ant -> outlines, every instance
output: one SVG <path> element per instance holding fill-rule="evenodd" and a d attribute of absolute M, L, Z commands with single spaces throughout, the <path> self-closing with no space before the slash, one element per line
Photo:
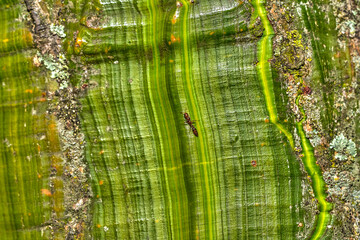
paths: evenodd
<path fill-rule="evenodd" d="M 194 135 L 197 137 L 198 137 L 198 133 L 196 128 L 192 125 L 191 126 L 192 130 Z"/>
<path fill-rule="evenodd" d="M 195 136 L 198 137 L 198 133 L 197 130 L 193 125 L 193 123 L 190 118 L 189 114 L 185 112 L 184 114 L 183 112 L 184 119 L 185 117 L 186 122 L 191 128 Z"/>
<path fill-rule="evenodd" d="M 185 119 L 187 124 L 189 124 L 189 126 L 192 126 L 192 122 L 188 113 L 184 112 L 186 113 L 183 113 L 183 115 Z"/>

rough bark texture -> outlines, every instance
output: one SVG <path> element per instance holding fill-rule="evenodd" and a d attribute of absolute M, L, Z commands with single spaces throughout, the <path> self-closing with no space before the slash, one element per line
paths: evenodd
<path fill-rule="evenodd" d="M 2 239 L 358 239 L 360 231 L 360 189 L 358 147 L 359 141 L 359 91 L 360 57 L 359 40 L 360 4 L 357 0 L 339 2 L 334 0 L 288 1 L 264 0 L 242 1 L 218 0 L 178 1 L 138 0 L 120 1 L 104 0 L 38 1 L 0 0 L 0 140 L 0 235 Z"/>

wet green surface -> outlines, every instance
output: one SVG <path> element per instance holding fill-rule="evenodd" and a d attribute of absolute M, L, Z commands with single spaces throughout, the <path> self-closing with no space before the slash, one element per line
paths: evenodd
<path fill-rule="evenodd" d="M 246 3 L 229 1 L 200 1 L 193 4 L 184 0 L 179 8 L 174 1 L 136 0 L 130 1 L 67 1 L 72 16 L 66 19 L 67 37 L 63 43 L 69 60 L 73 55 L 75 61 L 68 64 L 75 70 L 77 60 L 89 68 L 89 89 L 82 99 L 81 124 L 86 137 L 86 158 L 93 190 L 90 233 L 96 239 L 294 239 L 299 230 L 298 223 L 304 222 L 301 201 L 301 172 L 293 152 L 294 143 L 290 123 L 284 123 L 287 102 L 279 102 L 280 84 L 275 82 L 268 60 L 271 56 L 273 31 L 261 2 Z M 48 104 L 42 93 L 50 86 L 41 71 L 34 66 L 33 58 L 36 54 L 29 31 L 24 22 L 16 20 L 26 9 L 19 2 L 2 1 L 0 7 L 0 84 L 1 153 L 0 174 L 0 235 L 7 239 L 49 239 L 49 231 L 42 228 L 54 214 L 60 219 L 64 216 L 61 173 L 61 157 L 55 118 L 45 115 Z M 326 2 L 315 1 L 312 9 L 302 5 L 301 12 L 305 27 L 312 33 L 313 63 L 312 84 L 326 86 L 332 66 L 342 70 L 342 64 L 331 61 L 334 52 L 329 51 L 336 41 L 334 19 L 316 7 Z M 296 126 L 304 152 L 304 165 L 313 181 L 314 192 L 319 202 L 321 212 L 314 228 L 312 239 L 320 239 L 327 225 L 329 205 L 325 200 L 324 185 L 319 167 L 315 163 L 312 148 L 299 122 Z M 323 92 L 321 121 L 325 129 L 331 134 L 333 113 L 331 87 Z M 258 15 L 264 27 L 263 35 L 255 37 L 251 25 Z M 189 113 L 199 136 L 195 136 L 182 117 L 184 112 Z M 55 189 L 51 189 L 49 176 L 54 166 L 58 171 Z M 83 73 L 80 67 L 73 74 L 71 81 L 78 85 Z M 64 238 L 64 229 L 57 229 L 55 238 Z M 51 196 L 46 196 L 43 189 L 51 190 Z M 48 6 L 59 3 L 47 1 Z M 329 26 L 323 20 L 328 18 Z"/>
<path fill-rule="evenodd" d="M 33 57 L 36 53 L 33 47 L 31 34 L 23 22 L 18 20 L 24 9 L 19 1 L 0 1 L 0 8 L 0 92 L 0 139 L 1 143 L 0 154 L 0 239 L 46 239 L 50 237 L 48 231 L 40 227 L 49 220 L 52 210 L 60 217 L 62 213 L 61 207 L 55 210 L 53 206 L 54 202 L 61 205 L 61 188 L 55 193 L 48 197 L 42 189 L 50 190 L 49 182 L 50 166 L 54 157 L 59 151 L 56 127 L 51 117 L 45 117 L 47 103 L 44 97 L 45 85 L 45 78 L 40 75 L 39 71 L 33 64 Z"/>
<path fill-rule="evenodd" d="M 298 230 L 297 223 L 301 221 L 301 213 L 298 209 L 301 198 L 299 166 L 285 137 L 276 126 L 265 120 L 269 118 L 261 84 L 254 63 L 257 58 L 257 41 L 248 41 L 251 33 L 247 30 L 251 13 L 251 5 L 224 1 L 203 1 L 196 4 L 182 2 L 182 7 L 177 8 L 175 2 L 161 2 L 151 0 L 131 2 L 102 2 L 102 21 L 98 29 L 84 29 L 79 33 L 87 42 L 82 48 L 85 60 L 99 71 L 91 78 L 99 85 L 90 90 L 86 99 L 82 100 L 83 107 L 82 118 L 87 137 L 87 158 L 92 169 L 93 183 L 96 198 L 93 207 L 93 234 L 97 238 L 169 239 L 293 239 Z M 184 122 L 183 112 L 188 112 L 200 136 L 196 137 Z M 256 166 L 251 165 L 256 160 Z"/>

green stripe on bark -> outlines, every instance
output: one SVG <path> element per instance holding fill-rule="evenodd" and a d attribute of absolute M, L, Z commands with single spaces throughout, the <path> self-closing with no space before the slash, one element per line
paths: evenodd
<path fill-rule="evenodd" d="M 266 11 L 264 7 L 265 2 L 261 0 L 256 0 L 254 3 L 255 10 L 257 13 L 255 17 L 259 16 L 265 28 L 264 35 L 260 41 L 258 49 L 259 51 L 259 65 L 258 70 L 263 86 L 268 111 L 270 115 L 270 121 L 276 125 L 287 137 L 293 149 L 294 147 L 293 139 L 291 133 L 286 130 L 282 125 L 278 123 L 278 119 L 277 115 L 272 81 L 270 64 L 268 61 L 272 56 L 272 43 L 271 39 L 274 34 L 274 32 L 267 17 Z M 312 234 L 311 239 L 319 239 L 325 231 L 327 226 L 326 225 L 330 218 L 329 212 L 332 208 L 330 204 L 325 200 L 326 196 L 324 189 L 325 189 L 325 185 L 320 168 L 316 164 L 316 160 L 314 156 L 314 151 L 308 139 L 307 139 L 303 129 L 302 124 L 306 119 L 305 113 L 298 103 L 300 95 L 295 102 L 301 110 L 303 119 L 295 124 L 299 133 L 304 154 L 303 161 L 306 171 L 310 175 L 313 182 L 312 186 L 316 197 L 319 202 L 320 208 L 320 213 L 316 224 L 315 232 Z"/>
<path fill-rule="evenodd" d="M 34 66 L 32 57 L 36 55 L 32 42 L 32 36 L 24 22 L 18 20 L 20 15 L 24 13 L 23 3 L 18 1 L 0 1 L 0 114 L 0 139 L 1 143 L 0 156 L 0 239 L 50 239 L 50 231 L 42 227 L 51 219 L 51 213 L 54 208 L 53 202 L 60 203 L 62 199 L 61 193 L 50 197 L 42 194 L 41 189 L 50 189 L 49 181 L 50 169 L 53 154 L 51 150 L 59 146 L 58 142 L 49 137 L 47 125 L 50 123 L 45 114 L 48 103 L 41 101 L 42 93 L 45 89 L 45 79 Z M 56 214 L 62 215 L 61 209 L 56 209 Z M 62 189 L 55 189 L 57 194 Z M 55 231 L 56 235 L 61 231 Z"/>
<path fill-rule="evenodd" d="M 87 156 L 93 177 L 94 200 L 93 233 L 96 238 L 109 239 L 114 238 L 116 230 L 118 238 L 183 239 L 265 239 L 294 239 L 301 216 L 300 204 L 301 196 L 299 167 L 292 154 L 291 149 L 275 126 L 265 122 L 267 114 L 263 93 L 254 62 L 256 58 L 257 44 L 248 40 L 250 33 L 247 28 L 251 5 L 224 1 L 205 1 L 192 5 L 184 1 L 182 8 L 177 8 L 174 2 L 147 1 L 102 1 L 102 18 L 106 19 L 97 30 L 82 28 L 79 34 L 88 42 L 82 48 L 85 62 L 94 68 L 91 78 L 93 85 L 83 103 L 82 119 L 87 135 Z M 200 134 L 197 139 L 185 123 L 182 112 L 188 112 Z M 176 10 L 179 14 L 176 23 L 171 23 Z M 115 205 L 111 192 L 119 196 Z M 171 43 L 171 34 L 177 39 Z M 257 161 L 256 168 L 252 164 L 253 160 Z"/>

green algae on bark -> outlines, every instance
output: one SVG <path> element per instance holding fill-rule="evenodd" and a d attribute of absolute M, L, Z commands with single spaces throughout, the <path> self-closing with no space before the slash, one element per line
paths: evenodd
<path fill-rule="evenodd" d="M 278 118 L 275 99 L 273 86 L 273 82 L 271 70 L 271 66 L 269 61 L 272 56 L 272 37 L 274 36 L 274 32 L 269 20 L 267 18 L 267 13 L 264 6 L 265 0 L 256 0 L 252 2 L 255 9 L 255 13 L 252 17 L 253 21 L 259 16 L 264 27 L 263 35 L 261 39 L 258 44 L 258 66 L 257 66 L 259 78 L 261 79 L 266 105 L 270 116 L 270 120 L 281 132 L 285 134 L 290 144 L 291 148 L 294 148 L 294 141 L 291 133 L 280 123 Z"/>
<path fill-rule="evenodd" d="M 289 144 L 283 145 L 283 138 L 276 127 L 266 122 L 266 106 L 253 62 L 256 58 L 256 43 L 249 42 L 248 22 L 251 12 L 251 5 L 237 2 L 208 1 L 192 4 L 184 1 L 178 8 L 175 2 L 150 0 L 125 2 L 115 1 L 101 1 L 101 20 L 96 29 L 82 27 L 77 36 L 82 36 L 87 43 L 78 48 L 85 64 L 91 65 L 94 70 L 91 79 L 94 83 L 83 100 L 82 122 L 87 138 L 87 160 L 90 166 L 94 193 L 92 235 L 99 239 L 125 238 L 140 239 L 144 238 L 157 239 L 197 239 L 262 238 L 267 235 L 273 239 L 293 239 L 298 230 L 297 224 L 302 221 L 300 205 L 301 195 L 299 166 L 290 150 Z M 196 138 L 184 123 L 183 112 L 189 113 L 200 134 Z"/>
<path fill-rule="evenodd" d="M 184 0 L 181 7 L 170 1 L 108 1 L 92 2 L 74 0 L 66 3 L 71 11 L 66 28 L 67 58 L 74 62 L 80 61 L 89 69 L 89 79 L 71 80 L 82 84 L 77 90 L 89 93 L 81 101 L 84 109 L 76 108 L 69 110 L 81 113 L 83 129 L 76 129 L 86 134 L 86 160 L 89 167 L 94 195 L 92 199 L 92 225 L 85 228 L 95 239 L 235 239 L 239 238 L 260 239 L 293 239 L 298 230 L 297 224 L 302 221 L 300 208 L 301 192 L 299 167 L 288 144 L 284 144 L 279 128 L 286 134 L 285 128 L 266 123 L 267 109 L 274 100 L 273 96 L 264 101 L 262 88 L 254 64 L 257 45 L 249 40 L 248 20 L 251 13 L 251 4 L 228 1 L 205 1 L 193 4 Z M 41 176 L 47 176 L 49 170 L 56 171 L 52 196 L 42 196 L 38 190 L 48 188 L 49 182 L 33 187 L 35 198 L 22 198 L 19 209 L 25 213 L 23 206 L 34 206 L 34 200 L 41 196 L 45 202 L 32 216 L 41 220 L 42 213 L 49 217 L 53 207 L 58 221 L 39 221 L 27 228 L 30 217 L 16 218 L 19 214 L 2 207 L 7 238 L 42 238 L 36 230 L 48 226 L 54 228 L 56 238 L 63 238 L 71 230 L 76 237 L 83 237 L 83 227 L 72 214 L 85 211 L 81 206 L 89 196 L 85 194 L 87 180 L 79 180 L 77 173 L 85 171 L 69 165 L 62 166 L 61 151 L 68 155 L 67 164 L 82 157 L 72 155 L 71 149 L 59 148 L 57 129 L 72 128 L 72 122 L 65 121 L 56 126 L 52 117 L 47 123 L 32 124 L 30 136 L 39 135 L 43 128 L 47 137 L 39 148 L 31 149 L 44 164 Z M 12 101 L 5 100 L 8 90 L 3 86 L 3 108 L 9 107 L 9 111 L 2 111 L 6 119 L 10 118 L 18 124 L 21 115 L 13 114 L 24 110 L 20 100 L 32 96 L 30 92 L 22 93 L 39 81 L 29 77 L 20 79 L 13 68 L 20 68 L 19 62 L 14 62 L 5 73 L 4 83 L 11 82 L 19 93 Z M 73 183 L 84 181 L 75 190 L 84 197 L 72 205 L 70 191 L 63 191 L 63 170 Z M 15 190 L 2 196 L 9 204 L 26 182 L 18 170 L 29 163 L 24 160 L 16 171 L 20 184 L 10 183 Z M 33 138 L 29 137 L 24 144 L 17 143 L 24 135 L 17 124 L 5 146 L 28 146 Z M 184 123 L 182 112 L 188 112 L 199 132 L 197 139 Z M 64 96 L 67 91 L 57 91 L 61 96 L 52 102 L 77 101 Z M 72 141 L 61 143 L 70 146 L 73 140 L 82 152 L 82 139 L 65 138 Z M 12 163 L 5 160 L 12 159 L 10 151 L 2 154 L 4 167 Z M 33 72 L 22 65 L 20 73 L 29 75 Z M 26 119 L 34 113 L 27 102 Z M 71 218 L 63 218 L 64 207 L 68 208 Z M 276 109 L 270 114 L 272 122 L 277 122 Z M 64 120 L 68 111 L 54 112 Z M 45 230 L 43 237 L 48 239 L 51 231 Z M 19 49 L 13 46 L 7 53 L 12 56 L 13 50 Z M 25 156 L 26 147 L 17 151 Z M 53 146 L 47 146 L 45 140 L 53 141 Z M 55 3 L 50 1 L 42 4 L 50 6 Z M 171 21 L 177 13 L 178 22 Z M 4 179 L 9 182 L 11 171 Z M 63 229 L 63 221 L 70 225 Z M 3 137 L 9 135 L 4 129 Z M 7 62 L 7 56 L 0 55 Z M 10 221 L 17 221 L 14 227 Z M 41 106 L 42 112 L 48 107 Z M 41 100 L 38 104 L 47 104 Z M 64 85 L 64 90 L 71 89 Z"/>
<path fill-rule="evenodd" d="M 145 39 L 149 42 L 152 47 L 152 61 L 148 74 L 149 78 L 147 79 L 150 99 L 152 108 L 155 116 L 157 130 L 159 134 L 161 157 L 162 165 L 164 169 L 163 174 L 165 181 L 167 207 L 166 212 L 168 216 L 171 232 L 171 239 L 185 239 L 189 237 L 188 228 L 188 199 L 185 186 L 179 144 L 179 138 L 177 130 L 172 101 L 169 97 L 169 92 L 166 79 L 166 65 L 163 63 L 168 59 L 161 55 L 159 46 L 165 40 L 167 36 L 164 25 L 169 21 L 169 15 L 157 6 L 161 3 L 156 0 L 148 0 L 148 7 L 150 14 L 150 28 Z"/>
<path fill-rule="evenodd" d="M 259 43 L 258 49 L 259 61 L 259 65 L 258 69 L 260 77 L 262 81 L 267 106 L 270 116 L 270 121 L 276 125 L 280 129 L 284 132 L 290 142 L 293 149 L 294 147 L 293 139 L 290 133 L 281 126 L 277 121 L 277 116 L 275 102 L 274 100 L 270 64 L 268 61 L 272 56 L 272 43 L 271 39 L 274 34 L 274 32 L 268 19 L 264 5 L 266 1 L 256 0 L 253 4 L 256 12 L 255 19 L 258 15 L 261 19 L 265 29 L 264 34 Z M 298 103 L 300 95 L 295 102 L 301 110 L 303 119 L 295 124 L 296 126 L 300 137 L 304 155 L 303 160 L 304 165 L 307 172 L 310 176 L 313 183 L 312 185 L 315 196 L 319 203 L 320 213 L 316 222 L 316 226 L 315 230 L 312 234 L 311 239 L 319 239 L 323 234 L 327 228 L 327 224 L 330 219 L 329 211 L 332 209 L 331 204 L 326 201 L 325 185 L 320 168 L 316 163 L 313 147 L 311 145 L 304 132 L 302 124 L 306 119 L 305 113 Z"/>
<path fill-rule="evenodd" d="M 52 124 L 52 118 L 46 115 L 46 110 L 49 104 L 45 95 L 47 83 L 32 59 L 37 54 L 32 41 L 32 35 L 25 23 L 25 17 L 21 17 L 26 10 L 20 1 L 0 1 L 0 105 L 0 120 L 1 124 L 0 133 L 1 148 L 0 153 L 0 231 L 1 239 L 49 239 L 53 235 L 57 236 L 62 234 L 61 230 L 55 228 L 51 230 L 49 226 L 54 218 L 62 218 L 64 213 L 61 207 L 63 200 L 61 184 L 51 185 L 51 178 L 60 178 L 50 170 L 54 159 L 58 154 L 59 145 L 56 126 Z M 19 22 L 18 18 L 24 20 Z"/>
<path fill-rule="evenodd" d="M 326 200 L 327 195 L 325 191 L 326 186 L 325 185 L 320 167 L 316 163 L 316 159 L 314 155 L 314 150 L 310 142 L 307 138 L 304 132 L 302 123 L 306 120 L 306 115 L 302 109 L 303 119 L 295 124 L 296 126 L 301 140 L 301 144 L 303 151 L 304 157 L 302 158 L 305 168 L 307 172 L 311 178 L 315 197 L 318 201 L 320 214 L 317 217 L 315 229 L 310 238 L 314 240 L 320 239 L 326 230 L 329 222 L 331 218 L 329 211 L 332 209 L 332 205 Z"/>

